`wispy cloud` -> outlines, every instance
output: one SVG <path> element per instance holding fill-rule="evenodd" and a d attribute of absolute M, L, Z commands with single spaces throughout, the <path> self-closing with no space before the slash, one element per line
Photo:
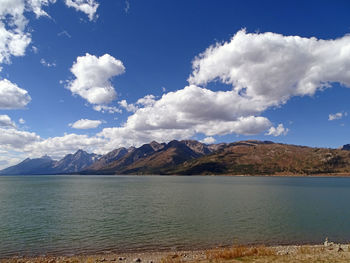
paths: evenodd
<path fill-rule="evenodd" d="M 348 115 L 347 112 L 340 112 L 333 114 L 329 114 L 328 119 L 330 121 L 342 119 L 342 118 L 347 116 Z"/>
<path fill-rule="evenodd" d="M 65 30 L 64 30 L 56 35 L 61 36 L 67 36 L 65 37 L 71 38 L 71 35 Z"/>

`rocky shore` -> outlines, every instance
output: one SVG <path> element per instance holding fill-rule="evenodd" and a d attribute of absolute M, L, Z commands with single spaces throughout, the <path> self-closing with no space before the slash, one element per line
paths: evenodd
<path fill-rule="evenodd" d="M 0 263 L 78 263 L 82 262 L 93 263 L 105 262 L 131 263 L 155 263 L 160 262 L 164 263 L 197 262 L 257 262 L 265 263 L 270 262 L 306 262 L 310 263 L 315 262 L 350 262 L 350 244 L 335 244 L 326 240 L 323 245 L 302 245 L 280 246 L 273 246 L 269 247 L 263 246 L 236 246 L 221 248 L 215 248 L 204 250 L 190 251 L 155 252 L 110 254 L 88 255 L 66 256 L 43 256 L 30 258 L 28 257 L 16 257 L 5 259 L 0 259 Z"/>

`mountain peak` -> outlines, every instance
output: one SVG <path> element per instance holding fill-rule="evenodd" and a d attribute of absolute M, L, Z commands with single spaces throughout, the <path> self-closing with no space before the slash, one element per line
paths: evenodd
<path fill-rule="evenodd" d="M 46 154 L 41 157 L 39 158 L 42 159 L 52 160 L 52 158 Z M 27 157 L 27 159 L 28 159 L 28 158 Z"/>
<path fill-rule="evenodd" d="M 87 154 L 87 152 L 81 149 L 78 149 L 75 153 L 74 155 L 79 154 Z"/>

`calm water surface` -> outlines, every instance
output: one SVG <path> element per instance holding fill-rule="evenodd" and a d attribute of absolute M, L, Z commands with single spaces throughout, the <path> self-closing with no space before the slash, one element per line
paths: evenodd
<path fill-rule="evenodd" d="M 2 176 L 0 180 L 0 257 L 19 255 L 90 253 L 106 251 L 113 251 L 196 248 L 237 243 L 262 243 L 266 244 L 320 242 L 327 236 L 333 241 L 340 242 L 350 241 L 350 178 L 289 178 L 267 177 L 173 177 L 151 176 L 144 177 L 128 176 Z"/>

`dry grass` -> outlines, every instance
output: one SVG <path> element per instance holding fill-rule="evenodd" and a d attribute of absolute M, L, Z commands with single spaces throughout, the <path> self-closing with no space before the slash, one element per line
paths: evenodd
<path fill-rule="evenodd" d="M 161 263 L 181 263 L 185 261 L 178 255 L 176 254 L 172 255 L 168 255 L 165 257 L 161 259 Z"/>
<path fill-rule="evenodd" d="M 300 246 L 298 249 L 298 253 L 301 254 L 316 254 L 324 251 L 324 247 L 319 248 L 321 247 L 305 246 Z"/>
<path fill-rule="evenodd" d="M 207 259 L 212 260 L 222 259 L 226 260 L 239 258 L 251 256 L 269 256 L 276 255 L 276 251 L 270 248 L 263 246 L 254 247 L 250 247 L 239 245 L 240 246 L 235 246 L 231 248 L 218 249 L 212 250 L 207 251 L 206 254 Z"/>

